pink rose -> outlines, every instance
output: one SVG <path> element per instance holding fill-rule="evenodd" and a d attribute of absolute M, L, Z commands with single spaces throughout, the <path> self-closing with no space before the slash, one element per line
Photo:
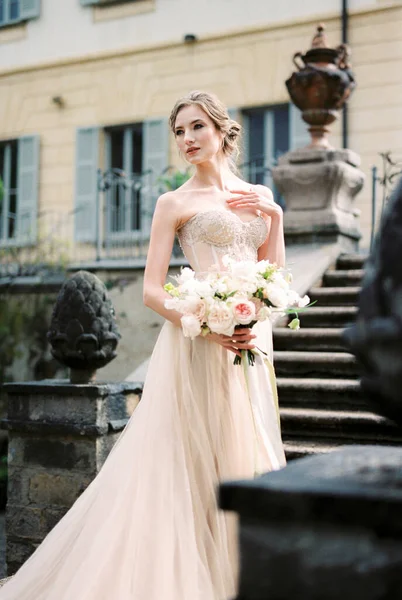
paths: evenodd
<path fill-rule="evenodd" d="M 250 301 L 246 300 L 236 301 L 233 305 L 233 311 L 235 319 L 238 324 L 246 325 L 251 323 L 255 319 L 256 311 L 256 307 L 254 303 Z"/>

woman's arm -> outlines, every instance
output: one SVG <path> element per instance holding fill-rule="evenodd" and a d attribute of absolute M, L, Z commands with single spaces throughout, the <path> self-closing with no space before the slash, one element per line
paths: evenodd
<path fill-rule="evenodd" d="M 169 267 L 170 259 L 174 242 L 176 227 L 178 221 L 177 208 L 174 196 L 174 193 L 169 192 L 161 196 L 157 202 L 152 222 L 150 240 L 144 276 L 143 297 L 144 304 L 177 326 L 181 326 L 180 319 L 181 315 L 176 310 L 169 310 L 164 307 L 165 300 L 172 297 L 163 289 Z"/>
<path fill-rule="evenodd" d="M 272 192 L 269 188 L 260 185 L 255 186 L 260 193 L 267 198 L 269 202 L 273 205 L 274 210 L 268 215 L 262 211 L 262 215 L 265 219 L 267 224 L 268 232 L 267 238 L 258 251 L 258 256 L 259 260 L 268 260 L 272 263 L 276 263 L 279 267 L 285 267 L 285 247 L 283 221 L 283 212 L 280 206 L 275 203 Z"/>

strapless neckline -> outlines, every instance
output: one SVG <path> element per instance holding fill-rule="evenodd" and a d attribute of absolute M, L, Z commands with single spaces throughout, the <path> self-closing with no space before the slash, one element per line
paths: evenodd
<path fill-rule="evenodd" d="M 210 209 L 205 211 L 200 211 L 196 213 L 188 219 L 178 228 L 178 232 L 184 227 L 191 222 L 195 220 L 202 215 L 204 215 L 212 213 L 227 214 L 232 217 L 234 217 L 237 221 L 246 226 L 251 224 L 258 220 L 262 220 L 265 225 L 265 219 L 261 215 L 257 215 L 257 216 L 251 219 L 246 221 L 242 219 L 238 215 L 231 211 L 226 209 Z"/>

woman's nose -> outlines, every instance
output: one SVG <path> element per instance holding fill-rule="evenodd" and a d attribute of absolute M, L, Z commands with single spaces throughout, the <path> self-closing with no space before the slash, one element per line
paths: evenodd
<path fill-rule="evenodd" d="M 189 145 L 194 142 L 194 138 L 191 132 L 187 132 L 184 137 L 185 141 L 186 144 Z"/>

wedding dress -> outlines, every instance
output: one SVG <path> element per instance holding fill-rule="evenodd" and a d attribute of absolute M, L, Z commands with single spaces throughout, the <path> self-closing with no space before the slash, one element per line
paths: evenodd
<path fill-rule="evenodd" d="M 180 328 L 167 321 L 161 331 L 152 355 L 141 401 L 96 478 L 13 578 L 0 591 L 0 600 L 224 600 L 234 597 L 236 590 L 237 562 L 236 515 L 217 509 L 217 488 L 220 481 L 253 477 L 255 473 L 281 468 L 285 463 L 275 398 L 275 388 L 266 362 L 259 355 L 246 380 L 243 367 L 233 365 L 234 354 L 200 336 L 193 341 L 183 336 Z M 178 234 L 185 255 L 195 272 L 205 272 L 213 265 L 222 266 L 222 258 L 226 253 L 235 259 L 257 259 L 257 249 L 266 239 L 267 229 L 262 216 L 246 222 L 230 211 L 217 209 L 198 213 L 181 227 Z M 256 345 L 272 359 L 272 330 L 269 321 L 255 325 Z"/>

